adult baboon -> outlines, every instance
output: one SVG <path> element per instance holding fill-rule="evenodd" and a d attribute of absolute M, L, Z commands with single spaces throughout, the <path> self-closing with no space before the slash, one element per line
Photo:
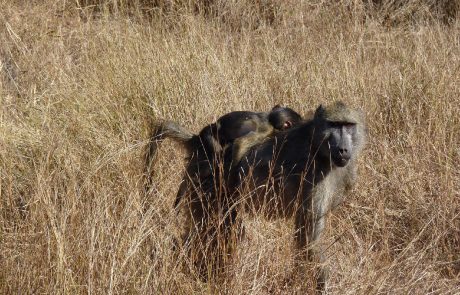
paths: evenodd
<path fill-rule="evenodd" d="M 231 247 L 229 247 L 230 229 L 238 224 L 237 215 L 242 206 L 250 205 L 254 212 L 260 211 L 271 217 L 295 217 L 295 238 L 297 249 L 309 259 L 316 257 L 322 260 L 322 250 L 311 243 L 318 240 L 323 230 L 327 213 L 342 201 L 342 194 L 353 186 L 356 177 L 357 159 L 365 143 L 365 125 L 363 117 L 359 111 L 346 107 L 344 103 L 338 102 L 328 107 L 320 106 L 316 111 L 313 119 L 291 129 L 278 133 L 261 144 L 251 147 L 240 162 L 232 167 L 230 174 L 230 180 L 227 184 L 228 194 L 200 206 L 218 211 L 207 214 L 221 217 L 220 221 L 212 224 L 218 224 L 206 232 L 206 236 L 199 236 L 206 243 L 216 236 L 220 239 L 220 256 L 227 257 L 231 254 Z M 325 290 L 327 272 L 323 267 L 318 274 L 317 285 L 319 291 Z"/>

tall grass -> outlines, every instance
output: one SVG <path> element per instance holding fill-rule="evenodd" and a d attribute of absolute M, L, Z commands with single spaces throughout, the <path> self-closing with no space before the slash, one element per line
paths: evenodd
<path fill-rule="evenodd" d="M 216 290 L 188 275 L 183 266 L 186 257 L 173 253 L 174 238 L 180 234 L 181 224 L 172 207 L 183 169 L 183 153 L 177 146 L 164 142 L 154 173 L 155 193 L 146 196 L 142 191 L 142 155 L 152 121 L 162 118 L 175 120 L 196 131 L 226 112 L 243 109 L 265 111 L 277 103 L 286 104 L 302 113 L 308 113 L 320 103 L 341 100 L 364 110 L 367 116 L 370 140 L 361 162 L 359 182 L 343 206 L 332 214 L 323 241 L 328 250 L 328 263 L 331 270 L 330 293 L 338 294 L 460 294 L 460 266 L 460 29 L 458 17 L 447 25 L 431 13 L 408 14 L 410 20 L 388 23 L 382 10 L 372 10 L 360 1 L 251 1 L 209 2 L 139 1 L 125 7 L 123 1 L 92 2 L 52 1 L 5 1 L 0 1 L 0 294 L 65 293 L 120 293 L 175 294 L 212 293 Z M 221 293 L 244 294 L 293 294 L 308 278 L 299 278 L 288 284 L 293 259 L 291 222 L 270 222 L 257 217 L 245 220 L 247 237 L 240 248 L 233 269 L 233 276 L 219 289 Z"/>

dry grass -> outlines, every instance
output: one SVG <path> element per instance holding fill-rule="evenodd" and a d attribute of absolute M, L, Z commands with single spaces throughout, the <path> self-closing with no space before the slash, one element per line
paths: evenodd
<path fill-rule="evenodd" d="M 157 118 L 174 119 L 196 131 L 222 114 L 237 109 L 266 110 L 280 101 L 306 114 L 321 102 L 340 99 L 365 111 L 369 123 L 370 141 L 362 161 L 359 183 L 344 205 L 331 216 L 323 242 L 328 248 L 332 294 L 460 294 L 460 24 L 457 17 L 448 27 L 429 16 L 391 27 L 366 14 L 366 7 L 359 1 L 338 1 L 328 5 L 320 1 L 231 1 L 211 13 L 192 7 L 188 1 L 177 9 L 153 9 L 148 15 L 137 5 L 116 10 L 77 6 L 73 1 L 2 1 L 0 7 L 0 294 L 87 293 L 201 294 L 214 292 L 211 286 L 191 278 L 183 268 L 184 257 L 175 257 L 172 250 L 173 238 L 181 230 L 172 206 L 183 168 L 182 153 L 169 143 L 164 144 L 155 175 L 158 186 L 154 195 L 142 195 L 142 153 L 151 121 Z M 218 289 L 222 294 L 293 294 L 309 278 L 299 278 L 287 286 L 293 257 L 290 224 L 256 219 L 245 220 L 248 235 L 234 265 L 234 276 Z M 137 1 L 145 8 L 149 1 Z"/>

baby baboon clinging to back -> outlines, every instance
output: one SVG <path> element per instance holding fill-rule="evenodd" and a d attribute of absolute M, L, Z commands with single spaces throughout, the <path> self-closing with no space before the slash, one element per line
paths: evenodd
<path fill-rule="evenodd" d="M 231 112 L 220 117 L 216 122 L 216 137 L 222 146 L 232 143 L 236 139 L 246 135 L 251 132 L 261 132 L 266 133 L 266 129 L 272 131 L 267 133 L 272 133 L 274 129 L 279 130 L 285 130 L 299 123 L 303 118 L 295 111 L 287 107 L 281 107 L 280 105 L 276 105 L 269 113 L 263 112 L 237 111 Z"/>
<path fill-rule="evenodd" d="M 298 124 L 302 121 L 302 117 L 290 108 L 282 107 L 280 105 L 276 105 L 268 115 L 265 113 L 259 113 L 258 116 L 263 114 L 263 118 L 261 118 L 265 124 L 258 125 L 257 128 L 245 133 L 241 132 L 238 136 L 233 138 L 231 163 L 233 167 L 238 164 L 244 154 L 252 147 L 260 143 L 274 133 L 274 130 L 281 131 L 286 130 Z M 233 128 L 225 128 L 229 130 Z"/>

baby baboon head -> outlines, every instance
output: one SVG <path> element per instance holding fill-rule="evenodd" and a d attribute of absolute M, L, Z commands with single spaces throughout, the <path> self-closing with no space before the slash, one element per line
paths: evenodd
<path fill-rule="evenodd" d="M 288 129 L 296 125 L 302 121 L 302 117 L 296 112 L 292 109 L 287 107 L 283 107 L 279 105 L 275 105 L 269 114 L 268 119 L 270 123 L 275 129 L 279 130 L 283 130 Z"/>

